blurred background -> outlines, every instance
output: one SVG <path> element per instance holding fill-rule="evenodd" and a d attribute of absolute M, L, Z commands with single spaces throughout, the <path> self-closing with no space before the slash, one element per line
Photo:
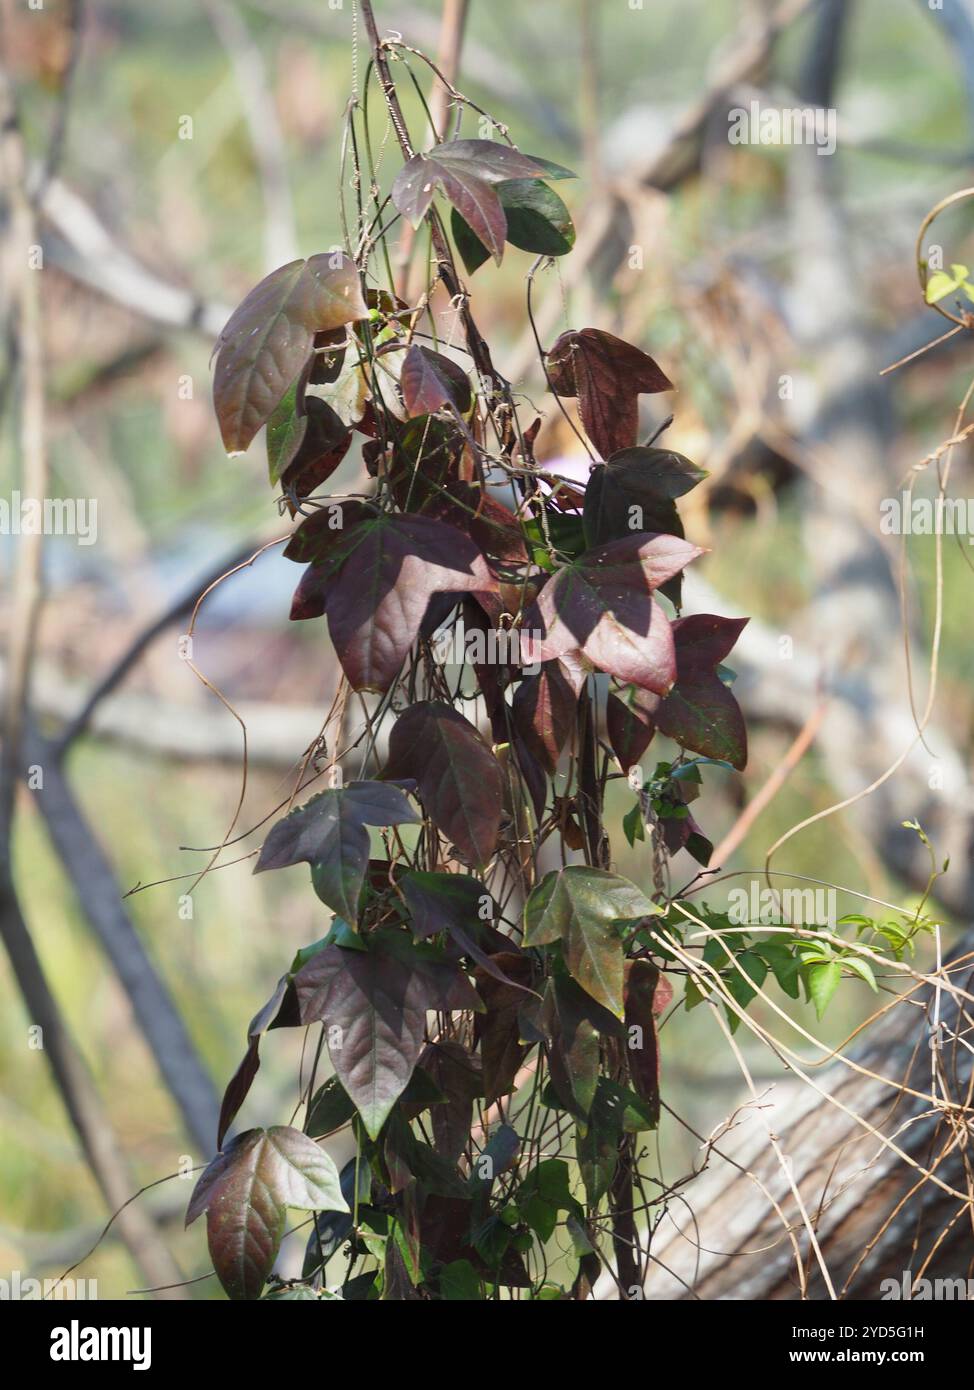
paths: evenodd
<path fill-rule="evenodd" d="M 967 921 L 973 867 L 968 772 L 974 712 L 968 539 L 902 538 L 880 530 L 880 502 L 900 496 L 912 469 L 917 495 L 929 495 L 971 373 L 966 331 L 879 377 L 952 326 L 923 303 L 913 244 L 927 209 L 968 182 L 974 155 L 974 8 L 958 0 L 646 0 L 469 0 L 456 85 L 508 126 L 519 147 L 575 168 L 579 179 L 559 185 L 578 229 L 575 253 L 538 273 L 533 302 L 546 347 L 567 327 L 601 326 L 646 348 L 679 388 L 673 397 L 643 399 L 646 435 L 674 409 L 666 441 L 710 471 L 681 507 L 689 539 L 709 549 L 687 586 L 687 608 L 753 618 L 732 660 L 752 742 L 744 775 L 712 770 L 694 814 L 716 845 L 773 775 L 789 774 L 718 862 L 756 878 L 770 846 L 796 824 L 867 788 L 907 751 L 897 772 L 868 797 L 790 837 L 773 865 L 841 888 L 838 911 L 872 911 L 856 893 L 908 910 L 926 887 L 930 859 L 903 821 L 916 816 L 951 869 L 934 891 L 948 946 Z M 210 403 L 210 352 L 229 311 L 270 268 L 343 242 L 339 196 L 344 109 L 364 85 L 369 52 L 353 0 L 169 0 L 169 4 L 1 0 L 3 72 L 20 119 L 37 244 L 50 497 L 97 500 L 97 536 L 44 536 L 45 598 L 33 644 L 27 764 L 42 768 L 42 786 L 19 791 L 12 843 L 16 894 L 51 992 L 85 1062 L 135 1188 L 209 1160 L 214 1142 L 213 1106 L 245 1050 L 247 1025 L 298 948 L 322 936 L 329 924 L 302 871 L 252 878 L 253 835 L 197 882 L 234 815 L 241 792 L 242 727 L 186 664 L 187 598 L 290 526 L 275 507 L 260 441 L 241 459 L 224 456 Z M 254 828 L 280 806 L 337 687 L 336 663 L 323 624 L 288 625 L 288 603 L 299 572 L 274 549 L 220 585 L 199 612 L 191 660 L 247 721 L 250 766 L 238 830 Z M 84 1162 L 6 955 L 0 956 L 0 1267 L 51 1278 L 85 1253 L 106 1220 L 106 1204 Z M 664 1097 L 688 1123 L 663 1126 L 660 1163 L 676 1178 L 741 1092 L 740 1075 L 702 1010 L 673 1016 L 663 1033 Z M 487 266 L 470 280 L 474 310 L 501 369 L 546 417 L 538 457 L 568 459 L 580 447 L 550 407 L 524 311 L 528 255 L 509 248 L 501 270 Z M 837 148 L 729 141 L 729 110 L 817 106 L 836 112 Z M 302 1040 L 286 1031 L 271 1036 L 242 1121 L 284 1122 L 292 1109 Z M 183 1279 L 207 1272 L 202 1232 L 181 1232 L 189 1184 L 175 1179 L 143 1198 Z M 5 295 L 0 499 L 24 492 L 18 428 L 22 367 Z M 378 25 L 449 63 L 442 4 L 376 0 Z M 144 1285 L 144 1276 L 114 1231 L 78 1272 L 111 1298 Z M 972 257 L 969 204 L 957 203 L 930 231 L 946 266 Z M 837 1043 L 876 1007 L 866 985 L 848 987 L 816 1033 Z M 923 742 L 917 742 L 905 654 L 911 653 L 914 709 L 925 710 L 941 569 L 937 700 Z M 400 156 L 375 99 L 370 120 L 380 180 L 387 188 Z M 13 568 L 20 537 L 0 534 L 5 637 L 16 633 Z M 649 884 L 647 853 L 613 843 L 619 871 Z M 364 476 L 356 444 L 329 487 L 353 491 Z M 403 67 L 395 68 L 407 117 L 420 130 L 422 111 Z M 774 1058 L 741 1039 L 759 1084 L 777 1073 Z M 950 490 L 970 489 L 970 449 L 957 445 Z M 1 213 L 8 230 L 17 225 L 12 195 Z M 701 895 L 719 906 L 731 881 Z M 110 689 L 78 719 L 105 676 Z M 214 1297 L 214 1280 L 189 1291 Z"/>

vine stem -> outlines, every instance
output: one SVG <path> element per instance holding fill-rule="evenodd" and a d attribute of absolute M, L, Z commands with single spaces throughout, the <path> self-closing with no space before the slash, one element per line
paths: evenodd
<path fill-rule="evenodd" d="M 494 368 L 487 343 L 482 336 L 470 310 L 467 292 L 460 282 L 452 255 L 436 210 L 431 206 L 426 215 L 440 280 L 460 314 L 468 347 L 482 382 L 493 383 L 500 381 Z M 379 34 L 371 0 L 360 0 L 361 11 L 369 38 L 376 70 L 404 159 L 408 161 L 414 155 L 395 84 L 390 72 L 385 45 Z"/>

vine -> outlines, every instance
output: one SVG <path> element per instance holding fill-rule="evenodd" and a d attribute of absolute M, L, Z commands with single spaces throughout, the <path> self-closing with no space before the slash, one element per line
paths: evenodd
<path fill-rule="evenodd" d="M 639 444 L 639 396 L 673 389 L 664 371 L 644 350 L 595 327 L 568 330 L 539 355 L 550 397 L 583 441 L 592 465 L 583 486 L 534 453 L 542 420 L 496 368 L 456 262 L 471 276 L 511 245 L 535 255 L 526 290 L 541 266 L 571 251 L 575 229 L 555 185 L 571 171 L 519 151 L 483 112 L 480 138 L 460 137 L 467 99 L 448 83 L 451 136 L 417 154 L 392 71 L 417 51 L 379 36 L 370 4 L 360 6 L 373 53 L 345 132 L 356 205 L 347 245 L 280 267 L 246 296 L 218 340 L 214 404 L 227 453 L 244 453 L 264 425 L 271 485 L 297 524 L 283 554 L 302 568 L 290 617 L 325 623 L 343 674 L 337 696 L 293 798 L 322 776 L 328 784 L 273 825 L 258 855 L 257 872 L 309 864 L 314 892 L 333 915 L 327 935 L 298 953 L 248 1030 L 246 1054 L 225 1092 L 216 1155 L 197 1182 L 186 1220 L 205 1214 L 212 1263 L 229 1297 L 382 1299 L 586 1298 L 604 1270 L 627 1300 L 642 1296 L 654 1216 L 669 1199 L 645 1144 L 661 1120 L 659 1018 L 672 1007 L 722 999 L 730 1037 L 769 975 L 792 1000 L 803 990 L 821 1015 L 843 974 L 877 987 L 868 956 L 901 960 L 926 922 L 854 922 L 861 945 L 810 932 L 748 928 L 687 899 L 671 885 L 670 859 L 684 848 L 706 870 L 714 850 L 692 813 L 708 769 L 743 769 L 748 740 L 726 662 L 747 619 L 680 613 L 682 571 L 703 552 L 686 539 L 676 503 L 707 474 L 657 438 Z M 247 1098 L 267 1032 L 284 1027 L 314 1029 L 312 1071 L 298 1098 L 304 1121 L 227 1136 Z M 396 295 L 388 244 L 402 218 L 429 231 L 431 277 L 416 305 Z M 605 793 L 618 780 L 633 798 L 620 826 L 631 847 L 646 847 L 646 889 L 615 872 Z M 376 85 L 404 162 L 384 195 L 374 168 L 367 102 Z M 303 1274 L 293 1281 L 272 1274 L 290 1208 L 310 1214 Z M 359 435 L 369 488 L 341 498 L 324 489 Z M 350 1125 L 357 1152 L 340 1173 L 320 1141 Z M 677 746 L 650 769 L 644 759 L 658 733 Z M 446 296 L 450 331 L 444 343 L 436 280 Z M 327 1053 L 334 1075 L 318 1080 Z"/>

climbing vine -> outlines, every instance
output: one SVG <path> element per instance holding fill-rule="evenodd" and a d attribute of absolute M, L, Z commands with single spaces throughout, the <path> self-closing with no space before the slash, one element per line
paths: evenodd
<path fill-rule="evenodd" d="M 714 852 L 693 812 L 707 772 L 743 769 L 747 736 L 726 663 L 746 620 L 681 612 L 683 572 L 702 552 L 685 537 L 677 502 L 707 475 L 657 435 L 640 443 L 639 396 L 673 390 L 665 371 L 644 349 L 593 326 L 569 329 L 539 355 L 548 392 L 540 412 L 497 370 L 457 264 L 479 283 L 512 247 L 534 254 L 527 288 L 542 265 L 571 251 L 575 230 L 557 187 L 571 171 L 519 150 L 480 111 L 477 139 L 461 134 L 467 100 L 447 83 L 452 129 L 412 142 L 392 72 L 422 54 L 379 37 L 368 3 L 362 5 L 373 56 L 346 128 L 356 206 L 345 245 L 281 267 L 249 292 L 218 340 L 213 399 L 226 451 L 244 453 L 264 426 L 270 481 L 296 525 L 283 553 L 300 568 L 290 618 L 325 626 L 343 677 L 290 809 L 265 835 L 257 872 L 309 865 L 312 890 L 332 915 L 326 935 L 297 953 L 249 1028 L 245 1055 L 224 1096 L 216 1155 L 196 1184 L 187 1220 L 205 1214 L 212 1263 L 229 1297 L 380 1299 L 585 1298 L 605 1270 L 625 1299 L 641 1296 L 653 1214 L 668 1198 L 647 1149 L 661 1116 L 659 1019 L 673 1006 L 694 1007 L 716 987 L 732 1029 L 767 976 L 824 1008 L 847 958 L 800 933 L 765 936 L 684 899 L 671 883 L 670 858 L 684 849 L 704 868 Z M 281 1028 L 310 1029 L 312 1071 L 296 1097 L 302 1122 L 228 1134 L 244 1108 L 268 1033 Z M 543 415 L 562 411 L 591 460 L 584 485 L 535 452 Z M 430 278 L 417 302 L 404 300 L 390 254 L 405 222 L 428 235 Z M 373 165 L 368 108 L 377 88 L 403 162 L 384 193 Z M 290 1211 L 307 1212 L 304 1271 L 288 1281 L 272 1273 Z M 358 437 L 368 486 L 354 495 L 331 495 L 327 484 Z M 615 872 L 620 835 L 645 858 L 640 885 Z M 340 1172 L 327 1152 L 327 1137 L 351 1126 L 356 1154 Z M 631 804 L 616 828 L 606 820 L 606 789 L 621 780 Z M 877 941 L 906 950 L 907 927 Z M 673 745 L 646 761 L 657 734 Z"/>

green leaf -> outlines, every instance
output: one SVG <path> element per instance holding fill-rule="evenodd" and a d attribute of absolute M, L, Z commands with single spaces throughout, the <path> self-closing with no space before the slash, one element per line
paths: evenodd
<path fill-rule="evenodd" d="M 968 267 L 960 264 L 952 264 L 951 273 L 941 270 L 935 271 L 927 280 L 925 296 L 928 304 L 935 304 L 963 285 L 969 274 Z"/>
<path fill-rule="evenodd" d="M 591 1015 L 594 1007 L 592 999 L 570 976 L 556 975 L 548 981 L 542 1013 L 542 1023 L 549 1045 L 548 1058 L 552 1081 L 569 1108 L 577 1111 L 583 1116 L 588 1114 L 594 1097 L 599 1073 L 600 1047 L 598 1032 Z"/>
<path fill-rule="evenodd" d="M 810 997 L 814 1005 L 818 1019 L 821 1020 L 842 978 L 842 967 L 837 961 L 816 962 L 806 967 L 805 976 Z"/>
<path fill-rule="evenodd" d="M 571 866 L 549 873 L 533 891 L 525 907 L 525 945 L 538 946 L 563 941 L 569 973 L 586 992 L 620 1019 L 623 1014 L 623 957 L 619 923 L 658 914 L 662 911 L 634 883 L 618 875 L 586 866 Z"/>
<path fill-rule="evenodd" d="M 297 381 L 289 388 L 268 420 L 266 434 L 269 479 L 272 485 L 276 485 L 281 475 L 295 456 L 303 440 L 307 428 L 308 420 L 306 415 L 298 415 L 296 409 Z"/>
<path fill-rule="evenodd" d="M 768 964 L 779 986 L 790 998 L 798 999 L 800 994 L 800 982 L 801 962 L 788 947 L 776 940 L 760 942 L 753 948 Z"/>
<path fill-rule="evenodd" d="M 320 1292 L 305 1284 L 297 1284 L 288 1286 L 280 1286 L 269 1291 L 263 1295 L 262 1301 L 320 1301 L 331 1296 L 326 1292 Z"/>
<path fill-rule="evenodd" d="M 304 1127 L 305 1133 L 316 1138 L 320 1138 L 331 1134 L 350 1122 L 355 1113 L 355 1105 L 345 1091 L 337 1077 L 330 1077 L 315 1093 L 309 1105 Z"/>
<path fill-rule="evenodd" d="M 523 1200 L 519 1200 L 519 1209 L 522 1219 L 539 1238 L 543 1244 L 550 1239 L 556 1227 L 558 1214 L 556 1208 L 536 1194 Z"/>
<path fill-rule="evenodd" d="M 481 1282 L 480 1277 L 468 1259 L 459 1259 L 445 1266 L 438 1277 L 441 1296 L 447 1301 L 482 1301 Z"/>
<path fill-rule="evenodd" d="M 506 241 L 517 248 L 536 254 L 556 257 L 569 253 L 575 244 L 575 230 L 569 211 L 561 198 L 542 181 L 534 179 L 518 179 L 496 184 L 496 191 L 506 218 Z M 472 274 L 490 257 L 490 253 L 454 207 L 451 215 L 452 229 L 455 243 L 468 273 Z"/>
<path fill-rule="evenodd" d="M 873 969 L 869 962 L 857 956 L 847 955 L 842 957 L 842 964 L 848 969 L 862 978 L 874 993 L 878 993 L 878 986 Z"/>
<path fill-rule="evenodd" d="M 635 847 L 636 840 L 645 841 L 645 830 L 642 810 L 638 802 L 623 818 L 622 824 L 625 835 L 631 847 Z"/>
<path fill-rule="evenodd" d="M 764 982 L 768 972 L 768 965 L 756 951 L 748 949 L 735 956 L 737 968 L 732 967 L 728 969 L 725 981 L 728 991 L 743 1010 L 747 1008 Z"/>

